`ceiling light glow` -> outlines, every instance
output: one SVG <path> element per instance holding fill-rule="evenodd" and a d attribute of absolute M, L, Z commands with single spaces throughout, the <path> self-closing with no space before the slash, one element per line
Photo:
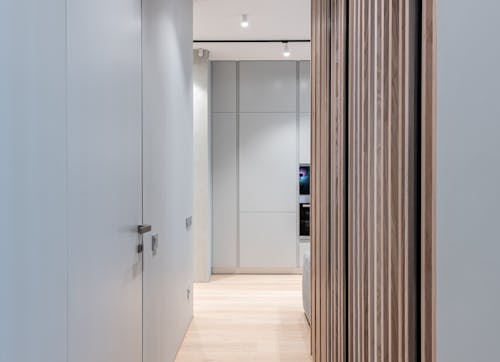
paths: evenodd
<path fill-rule="evenodd" d="M 246 28 L 249 26 L 248 17 L 246 14 L 242 15 L 241 26 L 241 27 Z"/>
<path fill-rule="evenodd" d="M 283 56 L 285 57 L 289 57 L 291 54 L 288 43 L 284 43 L 284 47 Z"/>

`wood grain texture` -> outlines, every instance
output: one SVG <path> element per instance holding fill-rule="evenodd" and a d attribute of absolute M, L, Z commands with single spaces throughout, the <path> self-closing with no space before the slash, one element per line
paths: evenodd
<path fill-rule="evenodd" d="M 346 5 L 343 0 L 337 1 L 312 0 L 312 45 L 313 59 L 311 63 L 312 113 L 312 193 L 312 219 L 317 221 L 312 224 L 311 232 L 312 282 L 312 351 L 315 361 L 343 360 L 345 353 L 345 257 L 344 202 L 337 202 L 344 199 L 345 177 L 344 167 L 345 163 L 345 89 L 344 85 L 346 65 L 345 61 Z"/>
<path fill-rule="evenodd" d="M 436 239 L 436 98 L 436 68 L 437 46 L 437 0 L 422 0 L 422 86 L 421 105 L 422 127 L 421 148 L 422 152 L 421 161 L 421 226 L 421 261 L 420 265 L 421 277 L 421 351 L 422 361 L 436 362 Z"/>
<path fill-rule="evenodd" d="M 205 361 L 228 362 L 252 362 L 256 361 L 275 362 L 285 361 L 290 362 L 306 362 L 311 361 L 309 340 L 309 327 L 302 307 L 301 284 L 301 276 L 293 275 L 213 275 L 210 282 L 195 284 L 193 292 L 194 300 L 194 318 L 176 358 L 176 362 L 198 362 Z"/>
<path fill-rule="evenodd" d="M 395 361 L 400 362 L 435 361 L 435 77 L 435 51 L 436 47 L 435 0 L 375 0 L 370 2 L 359 0 L 312 0 L 312 7 L 312 95 L 313 211 L 312 215 L 313 317 L 312 350 L 315 361 Z"/>
<path fill-rule="evenodd" d="M 347 185 L 349 222 L 348 239 L 349 251 L 347 256 L 349 289 L 348 310 L 349 361 L 415 361 L 416 332 L 419 327 L 414 316 L 416 302 L 415 282 L 417 275 L 412 263 L 416 249 L 414 199 L 414 163 L 411 158 L 414 153 L 417 120 L 410 114 L 411 99 L 415 94 L 416 81 L 411 82 L 409 57 L 416 55 L 416 45 L 410 20 L 410 0 L 365 2 L 358 0 L 351 0 L 349 11 L 350 35 L 347 46 L 350 54 L 348 88 L 349 108 L 347 118 L 349 145 L 348 168 L 349 172 Z"/>

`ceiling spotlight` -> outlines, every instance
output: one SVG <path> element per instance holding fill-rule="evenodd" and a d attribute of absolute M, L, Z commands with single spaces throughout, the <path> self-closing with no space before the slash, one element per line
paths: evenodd
<path fill-rule="evenodd" d="M 241 27 L 246 28 L 249 26 L 248 17 L 246 14 L 242 15 L 241 26 Z"/>
<path fill-rule="evenodd" d="M 291 54 L 288 43 L 286 42 L 284 42 L 284 47 L 283 56 L 285 57 L 289 57 Z"/>

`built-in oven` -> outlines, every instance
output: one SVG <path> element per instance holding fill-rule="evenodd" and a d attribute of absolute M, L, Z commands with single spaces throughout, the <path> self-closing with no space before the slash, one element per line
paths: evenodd
<path fill-rule="evenodd" d="M 310 236 L 310 204 L 308 203 L 304 203 L 300 204 L 300 237 L 303 238 L 309 238 Z"/>
<path fill-rule="evenodd" d="M 306 239 L 310 238 L 310 165 L 306 164 L 301 164 L 299 168 L 299 221 L 300 239 Z"/>

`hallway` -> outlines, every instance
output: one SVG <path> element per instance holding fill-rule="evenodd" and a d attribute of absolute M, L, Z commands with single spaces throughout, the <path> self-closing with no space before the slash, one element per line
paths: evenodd
<path fill-rule="evenodd" d="M 298 362 L 313 361 L 309 355 L 310 345 L 309 327 L 302 308 L 301 275 L 220 275 L 212 277 L 211 283 L 194 285 L 194 318 L 179 352 L 176 361 L 181 362 L 215 361 L 220 362 L 229 361 L 233 362 L 256 361 L 268 362 L 275 361 Z"/>

